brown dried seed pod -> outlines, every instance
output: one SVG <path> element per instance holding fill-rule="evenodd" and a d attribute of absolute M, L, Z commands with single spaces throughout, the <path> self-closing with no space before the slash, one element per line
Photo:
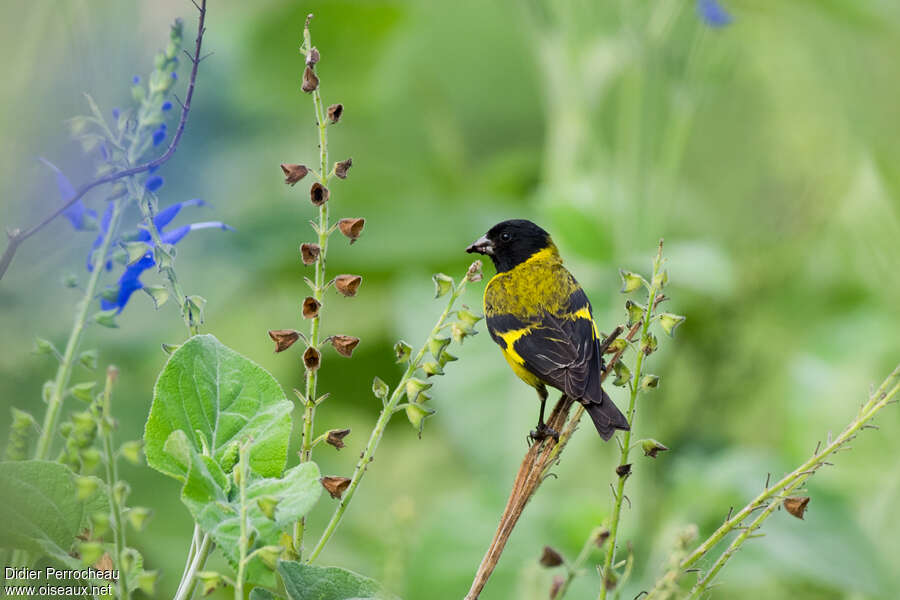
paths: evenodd
<path fill-rule="evenodd" d="M 804 514 L 810 501 L 810 497 L 788 497 L 783 500 L 783 505 L 786 511 L 798 519 L 804 519 Z"/>
<path fill-rule="evenodd" d="M 351 297 L 355 296 L 362 281 L 362 277 L 357 275 L 345 274 L 337 276 L 334 280 L 335 287 L 339 292 L 346 297 Z"/>
<path fill-rule="evenodd" d="M 549 546 L 545 546 L 539 562 L 543 567 L 556 567 L 564 563 L 562 556 L 554 549 Z"/>
<path fill-rule="evenodd" d="M 338 104 L 334 104 L 328 107 L 327 112 L 327 116 L 333 125 L 341 119 L 343 111 L 343 105 L 339 103 Z"/>
<path fill-rule="evenodd" d="M 300 247 L 302 260 L 305 265 L 309 265 L 313 264 L 318 260 L 320 253 L 320 245 L 313 243 L 303 243 Z"/>
<path fill-rule="evenodd" d="M 597 533 L 595 541 L 596 545 L 598 548 L 602 547 L 610 536 L 610 531 L 607 529 L 603 529 Z"/>
<path fill-rule="evenodd" d="M 310 189 L 310 197 L 311 201 L 314 206 L 320 206 L 328 201 L 330 193 L 328 189 L 319 182 L 315 182 Z"/>
<path fill-rule="evenodd" d="M 352 158 L 348 158 L 348 159 L 335 163 L 334 170 L 336 176 L 341 179 L 346 179 L 349 171 L 352 165 Z"/>
<path fill-rule="evenodd" d="M 305 298 L 302 304 L 302 314 L 304 318 L 311 319 L 317 317 L 321 306 L 321 303 L 311 296 Z"/>
<path fill-rule="evenodd" d="M 348 238 L 352 244 L 360 237 L 365 225 L 365 218 L 344 218 L 339 221 L 338 226 L 342 234 Z"/>
<path fill-rule="evenodd" d="M 348 487 L 351 481 L 348 477 L 323 476 L 320 480 L 322 486 L 328 491 L 332 498 L 336 499 L 340 499 Z"/>
<path fill-rule="evenodd" d="M 316 90 L 319 84 L 319 80 L 314 70 L 311 66 L 307 66 L 304 71 L 301 88 L 303 92 L 310 93 Z"/>
<path fill-rule="evenodd" d="M 275 352 L 281 352 L 291 347 L 300 337 L 299 332 L 298 331 L 287 329 L 281 330 L 272 330 L 268 331 L 269 336 L 275 343 Z"/>
<path fill-rule="evenodd" d="M 313 47 L 307 55 L 306 60 L 306 65 L 313 66 L 319 62 L 320 58 L 320 54 L 317 48 Z"/>
<path fill-rule="evenodd" d="M 619 477 L 625 477 L 631 474 L 631 466 L 630 462 L 629 464 L 620 465 L 616 468 L 616 472 Z"/>
<path fill-rule="evenodd" d="M 292 186 L 304 178 L 308 174 L 309 170 L 305 165 L 299 164 L 280 164 L 281 168 L 285 176 L 285 183 Z"/>
<path fill-rule="evenodd" d="M 331 336 L 331 344 L 338 353 L 346 357 L 350 357 L 352 353 L 360 341 L 360 339 L 352 336 L 340 335 Z"/>
<path fill-rule="evenodd" d="M 314 370 L 318 369 L 321 363 L 321 354 L 315 347 L 310 346 L 304 351 L 303 360 L 306 369 L 310 370 Z"/>
<path fill-rule="evenodd" d="M 326 439 L 326 443 L 338 449 L 345 447 L 343 440 L 346 436 L 350 434 L 351 429 L 347 428 L 345 429 L 336 429 L 328 431 Z"/>
<path fill-rule="evenodd" d="M 482 262 L 479 260 L 477 260 L 472 263 L 467 271 L 467 280 L 471 282 L 476 282 L 481 281 L 483 277 L 482 270 Z"/>

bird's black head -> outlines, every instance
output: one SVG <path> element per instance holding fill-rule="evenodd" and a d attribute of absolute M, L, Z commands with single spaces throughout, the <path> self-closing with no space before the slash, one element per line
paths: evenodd
<path fill-rule="evenodd" d="M 472 244 L 465 250 L 469 253 L 478 253 L 488 255 L 492 260 L 498 273 L 507 271 L 525 261 L 537 252 L 549 247 L 554 248 L 553 243 L 548 233 L 536 224 L 527 220 L 517 219 L 504 221 L 494 226 L 482 237 Z"/>

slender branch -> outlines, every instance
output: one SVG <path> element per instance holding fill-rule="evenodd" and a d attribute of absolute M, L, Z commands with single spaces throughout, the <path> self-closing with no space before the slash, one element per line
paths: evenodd
<path fill-rule="evenodd" d="M 407 382 L 419 368 L 429 346 L 428 341 L 438 336 L 451 312 L 456 301 L 463 294 L 469 277 L 463 277 L 461 281 L 450 294 L 446 307 L 420 349 L 410 361 L 403 375 L 385 404 L 373 429 L 366 447 L 358 461 L 349 484 L 318 542 L 305 562 L 310 563 L 317 558 L 336 530 L 359 484 L 374 456 L 385 429 L 405 392 Z M 474 264 L 469 270 L 473 270 Z"/>
<path fill-rule="evenodd" d="M 802 485 L 821 467 L 830 464 L 825 459 L 844 448 L 861 430 L 869 428 L 869 422 L 882 408 L 895 401 L 894 397 L 900 393 L 900 364 L 862 406 L 854 420 L 832 441 L 819 451 L 818 445 L 816 452 L 805 462 L 773 485 L 769 486 L 748 504 L 725 522 L 708 538 L 695 549 L 679 566 L 682 571 L 695 565 L 720 541 L 734 529 L 744 529 L 724 553 L 720 555 L 706 575 L 700 579 L 691 593 L 691 597 L 695 597 L 708 587 L 714 577 L 737 550 L 781 503 L 779 500 Z M 743 527 L 742 523 L 750 514 L 763 507 L 762 511 L 748 526 Z"/>
<path fill-rule="evenodd" d="M 189 114 L 198 71 L 203 36 L 205 32 L 206 0 L 201 0 L 198 20 L 198 33 L 195 45 L 195 51 L 191 59 L 192 65 L 187 94 L 182 107 L 182 112 L 177 129 L 165 152 L 155 159 L 139 165 L 102 176 L 81 186 L 75 194 L 49 215 L 35 225 L 27 229 L 12 229 L 7 232 L 8 244 L 0 260 L 0 281 L 3 278 L 19 246 L 46 226 L 66 210 L 82 198 L 91 190 L 102 185 L 145 172 L 168 161 L 174 153 L 181 139 Z"/>
<path fill-rule="evenodd" d="M 639 349 L 635 363 L 634 373 L 630 382 L 630 393 L 628 410 L 626 416 L 630 428 L 624 432 L 618 472 L 618 479 L 614 495 L 615 499 L 610 524 L 610 535 L 606 554 L 602 569 L 603 581 L 599 595 L 599 600 L 605 600 L 609 590 L 614 588 L 617 582 L 614 573 L 615 556 L 625 485 L 630 473 L 627 467 L 629 459 L 634 424 L 636 401 L 640 392 L 643 364 L 646 354 L 643 349 Z M 653 266 L 653 273 L 648 294 L 648 301 L 643 315 L 641 329 L 642 341 L 647 335 L 654 309 L 658 302 L 658 276 L 662 262 L 662 242 L 660 242 L 657 256 Z"/>

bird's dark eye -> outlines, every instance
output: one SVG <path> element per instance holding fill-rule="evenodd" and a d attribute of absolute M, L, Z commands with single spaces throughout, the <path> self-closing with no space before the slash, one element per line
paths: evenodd
<path fill-rule="evenodd" d="M 503 232 L 500 236 L 501 241 L 506 242 L 510 241 L 512 236 L 509 232 Z"/>

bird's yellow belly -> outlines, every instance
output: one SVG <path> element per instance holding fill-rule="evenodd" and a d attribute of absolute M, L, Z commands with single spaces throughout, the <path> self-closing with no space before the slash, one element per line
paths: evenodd
<path fill-rule="evenodd" d="M 515 374 L 526 383 L 531 386 L 536 387 L 540 386 L 542 383 L 538 377 L 526 369 L 517 354 L 509 352 L 505 349 L 501 348 L 504 357 L 507 361 Z"/>

